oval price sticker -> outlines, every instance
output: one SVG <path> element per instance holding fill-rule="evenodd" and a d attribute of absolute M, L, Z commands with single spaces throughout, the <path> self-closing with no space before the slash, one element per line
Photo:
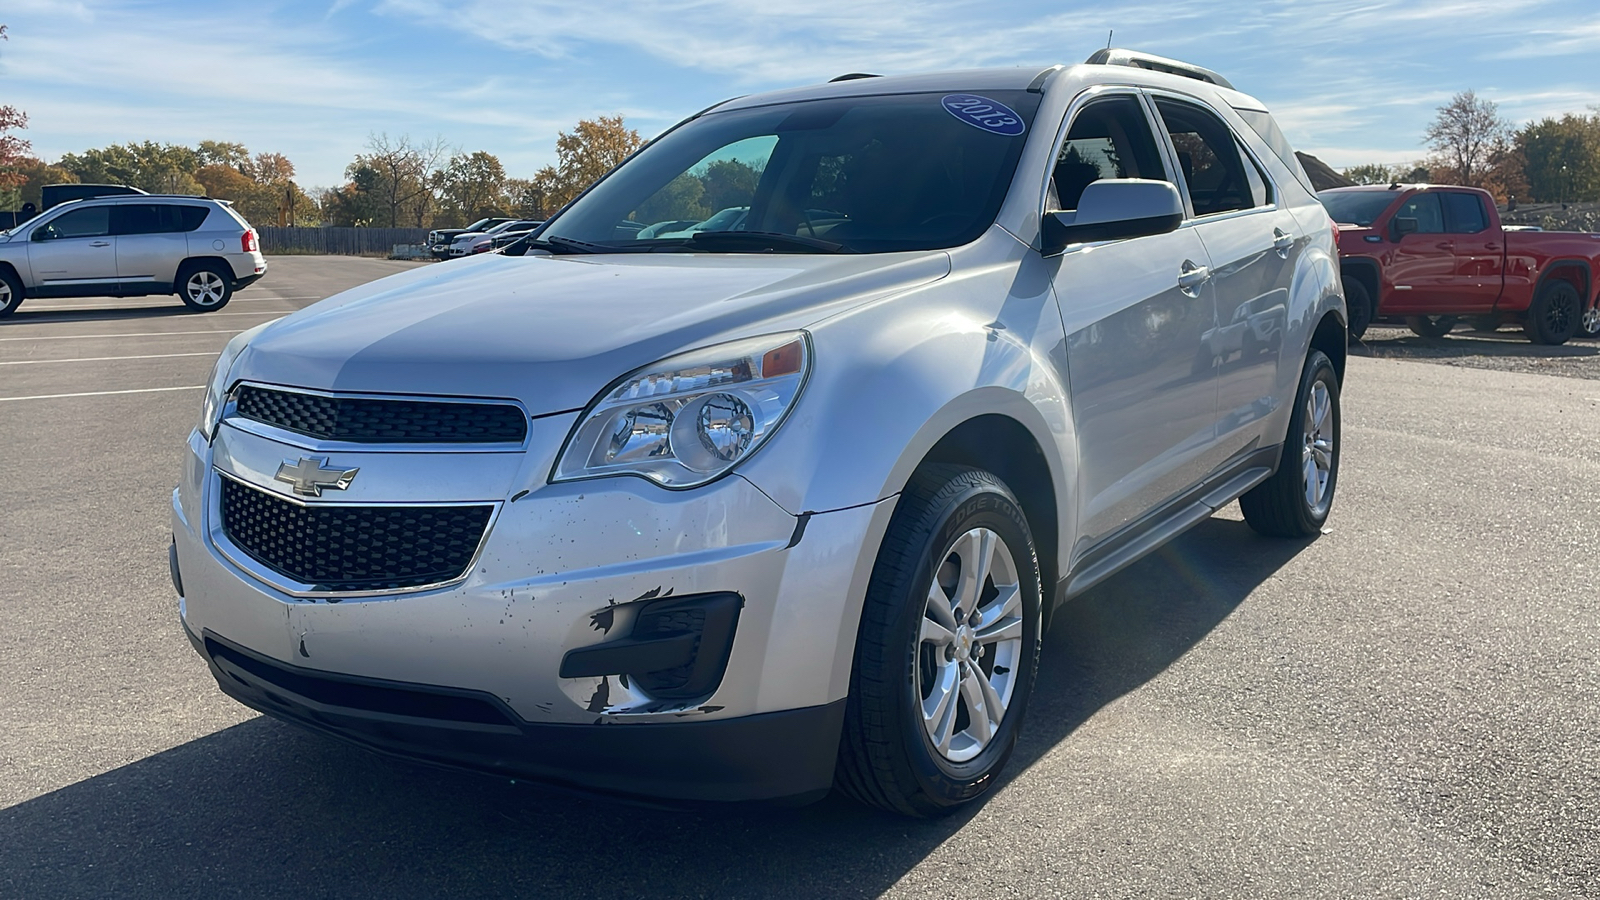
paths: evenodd
<path fill-rule="evenodd" d="M 981 96 L 966 94 L 953 94 L 942 97 L 942 106 L 955 117 L 975 127 L 999 135 L 1014 136 L 1023 134 L 1026 127 L 1020 115 L 1001 103 Z"/>

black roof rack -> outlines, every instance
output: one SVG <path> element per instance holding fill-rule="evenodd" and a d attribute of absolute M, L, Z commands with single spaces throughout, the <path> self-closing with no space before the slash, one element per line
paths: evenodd
<path fill-rule="evenodd" d="M 1229 89 L 1235 89 L 1229 81 L 1214 71 L 1179 61 L 1131 50 L 1107 48 L 1095 52 L 1086 60 L 1086 64 L 1099 65 L 1116 65 L 1133 67 L 1191 78 Z"/>
<path fill-rule="evenodd" d="M 883 77 L 873 73 L 848 73 L 830 79 L 828 83 L 842 82 L 861 79 Z"/>

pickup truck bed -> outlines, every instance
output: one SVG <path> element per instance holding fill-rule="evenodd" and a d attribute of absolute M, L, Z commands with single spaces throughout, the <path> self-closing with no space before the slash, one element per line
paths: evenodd
<path fill-rule="evenodd" d="M 1340 229 L 1341 269 L 1347 293 L 1352 337 L 1359 337 L 1369 323 L 1380 318 L 1400 318 L 1425 337 L 1443 335 L 1462 317 L 1481 318 L 1485 324 L 1517 320 L 1535 343 L 1560 344 L 1575 336 L 1600 337 L 1600 234 L 1505 230 L 1489 193 L 1473 188 L 1425 185 L 1382 185 L 1329 189 L 1318 194 Z"/>

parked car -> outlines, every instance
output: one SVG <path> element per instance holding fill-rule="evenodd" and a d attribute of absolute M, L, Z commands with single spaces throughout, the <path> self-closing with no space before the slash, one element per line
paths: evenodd
<path fill-rule="evenodd" d="M 65 202 L 0 235 L 0 317 L 11 315 L 26 298 L 99 296 L 126 297 L 176 293 L 192 311 L 213 311 L 226 306 L 234 291 L 260 279 L 268 269 L 254 229 L 228 202 L 192 196 L 137 194 Z"/>
<path fill-rule="evenodd" d="M 1487 329 L 1507 320 L 1520 323 L 1533 343 L 1559 345 L 1577 335 L 1600 336 L 1600 234 L 1550 232 L 1502 226 L 1491 194 L 1468 187 L 1396 184 L 1328 189 L 1318 195 L 1340 228 L 1341 269 L 1348 294 L 1351 336 L 1358 339 L 1375 318 L 1400 319 L 1419 336 L 1440 337 L 1450 332 L 1464 317 Z"/>
<path fill-rule="evenodd" d="M 464 255 L 474 255 L 502 248 L 530 234 L 540 225 L 543 221 L 523 221 L 509 226 L 497 233 L 481 235 L 468 241 Z"/>
<path fill-rule="evenodd" d="M 462 229 L 436 229 L 429 232 L 426 242 L 430 254 L 437 259 L 446 259 L 450 257 L 449 250 L 450 244 L 457 236 L 471 232 L 480 233 L 498 225 L 513 220 L 508 217 L 489 217 L 481 219 Z"/>
<path fill-rule="evenodd" d="M 533 220 L 510 220 L 498 224 L 482 232 L 468 232 L 457 235 L 451 239 L 447 254 L 452 258 L 471 255 L 473 245 L 480 240 L 486 238 L 490 240 L 490 246 L 484 249 L 490 249 L 494 238 L 502 234 L 514 231 L 525 233 L 541 223 Z"/>
<path fill-rule="evenodd" d="M 836 785 L 858 799 L 909 815 L 938 815 L 982 796 L 997 782 L 1024 724 L 1047 614 L 1235 500 L 1257 532 L 1304 540 L 1320 533 L 1338 485 L 1346 322 L 1332 224 L 1266 108 L 1208 70 L 1125 51 L 1071 67 L 997 69 L 843 81 L 727 101 L 680 124 L 623 163 L 526 241 L 449 267 L 411 271 L 354 289 L 233 338 L 217 361 L 174 495 L 171 567 L 183 625 L 223 691 L 257 710 L 363 746 L 420 759 L 611 793 L 716 801 L 816 799 Z M 767 173 L 749 188 L 747 230 L 644 238 L 636 210 L 682 221 L 699 201 L 682 181 L 734 152 Z M 1228 358 L 1193 367 L 1219 322 L 1232 323 Z M 823 231 L 793 201 L 809 197 L 840 215 Z"/>
<path fill-rule="evenodd" d="M 41 201 L 43 210 L 48 210 L 64 202 L 107 196 L 136 195 L 143 195 L 147 193 L 139 188 L 117 184 L 95 184 L 72 183 L 68 184 L 50 184 L 41 186 Z"/>

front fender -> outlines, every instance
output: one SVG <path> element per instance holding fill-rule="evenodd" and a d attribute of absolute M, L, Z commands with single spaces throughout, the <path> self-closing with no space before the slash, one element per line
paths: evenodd
<path fill-rule="evenodd" d="M 1013 242 L 1006 259 L 990 265 L 964 259 L 952 268 L 960 275 L 839 315 L 812 328 L 816 365 L 803 395 L 780 434 L 739 471 L 791 513 L 820 512 L 871 503 L 897 494 L 936 443 L 960 424 L 982 415 L 1004 415 L 1021 424 L 1034 439 L 1050 471 L 1058 514 L 1058 535 L 1064 542 L 1073 534 L 1070 495 L 1076 441 L 1065 378 L 1064 333 L 1047 276 L 1035 255 Z"/>

